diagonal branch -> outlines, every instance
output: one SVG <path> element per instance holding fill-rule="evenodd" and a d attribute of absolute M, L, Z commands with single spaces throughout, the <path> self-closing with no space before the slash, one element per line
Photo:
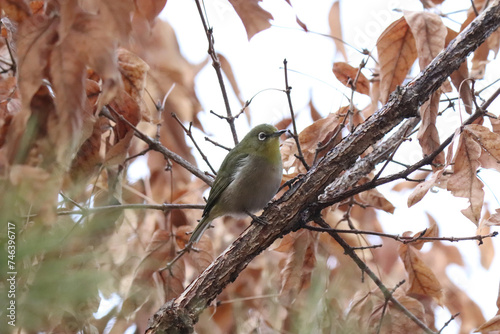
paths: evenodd
<path fill-rule="evenodd" d="M 417 116 L 417 110 L 442 84 L 451 73 L 456 70 L 469 54 L 485 41 L 488 36 L 500 26 L 500 0 L 495 0 L 488 9 L 483 12 L 443 51 L 413 80 L 403 88 L 399 89 L 381 109 L 358 127 L 314 166 L 281 197 L 265 209 L 262 218 L 272 223 L 267 225 L 253 224 L 237 239 L 197 278 L 191 283 L 179 297 L 167 303 L 150 319 L 146 333 L 190 333 L 200 314 L 222 291 L 230 283 L 235 280 L 241 271 L 259 254 L 268 247 L 278 238 L 292 231 L 298 230 L 302 225 L 318 216 L 317 204 L 318 198 L 331 183 L 345 170 L 352 166 L 362 153 L 405 119 Z"/>

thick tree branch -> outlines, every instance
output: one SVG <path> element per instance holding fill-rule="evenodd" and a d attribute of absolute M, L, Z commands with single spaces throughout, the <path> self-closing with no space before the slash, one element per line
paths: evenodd
<path fill-rule="evenodd" d="M 267 207 L 261 218 L 273 223 L 267 225 L 253 224 L 237 239 L 196 279 L 190 284 L 180 296 L 164 305 L 149 321 L 147 333 L 191 333 L 199 315 L 224 288 L 228 284 L 232 282 L 254 257 L 267 248 L 278 238 L 301 227 L 304 223 L 316 217 L 318 196 L 345 170 L 349 168 L 368 147 L 374 144 L 406 118 L 416 117 L 418 107 L 426 101 L 433 92 L 437 90 L 451 73 L 456 70 L 469 54 L 482 44 L 489 35 L 500 26 L 500 0 L 495 0 L 491 6 L 480 15 L 442 52 L 414 80 L 391 96 L 390 100 L 374 115 L 368 119 L 333 149 L 298 181 L 280 198 Z"/>

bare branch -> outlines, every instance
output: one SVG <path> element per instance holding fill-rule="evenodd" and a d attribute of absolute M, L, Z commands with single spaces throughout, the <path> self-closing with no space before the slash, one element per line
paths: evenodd
<path fill-rule="evenodd" d="M 142 140 L 148 144 L 151 149 L 156 151 L 162 154 L 166 159 L 170 159 L 177 163 L 209 185 L 210 187 L 214 181 L 210 178 L 202 171 L 177 154 L 169 150 L 165 147 L 157 140 L 153 139 L 145 134 L 132 124 L 125 118 L 120 114 L 111 108 L 104 106 L 103 108 L 104 114 L 109 113 L 110 110 L 122 121 L 128 124 L 135 131 L 135 135 Z"/>
<path fill-rule="evenodd" d="M 183 125 L 181 121 L 175 113 L 171 113 L 171 116 L 174 118 L 184 131 L 185 133 L 191 140 L 202 157 L 202 158 L 206 163 L 212 172 L 214 174 L 218 174 L 217 173 L 211 165 L 209 161 L 208 162 L 208 157 L 206 156 L 198 145 L 192 133 L 192 122 L 189 123 L 189 128 L 187 128 Z"/>
<path fill-rule="evenodd" d="M 329 227 L 320 227 L 308 225 L 305 225 L 304 228 L 314 231 L 321 232 L 330 232 L 351 234 L 364 235 L 371 235 L 393 239 L 404 244 L 407 244 L 419 241 L 444 241 L 455 242 L 471 240 L 475 240 L 482 244 L 482 240 L 488 238 L 492 238 L 498 236 L 498 232 L 497 231 L 484 235 L 478 235 L 466 237 L 423 237 L 423 232 L 418 236 L 413 237 L 396 235 L 379 232 L 353 229 L 348 230 L 342 229 L 337 229 Z"/>
<path fill-rule="evenodd" d="M 203 210 L 206 205 L 190 204 L 175 204 L 166 203 L 162 204 L 128 204 L 114 205 L 104 206 L 89 208 L 84 208 L 80 207 L 80 210 L 76 210 L 64 211 L 66 210 L 57 211 L 57 215 L 83 215 L 83 216 L 99 212 L 113 210 L 119 210 L 132 209 L 137 210 L 144 209 L 148 209 L 164 211 L 179 210 L 192 209 L 196 209 Z"/>
<path fill-rule="evenodd" d="M 201 7 L 200 0 L 195 0 L 198 10 L 207 38 L 209 46 L 208 53 L 212 60 L 212 64 L 215 70 L 221 90 L 227 114 L 226 120 L 230 127 L 235 145 L 238 143 L 238 139 L 234 123 L 235 117 L 232 116 L 232 113 L 230 108 L 229 101 L 222 74 L 220 62 L 214 48 L 214 42 L 213 31 L 211 27 L 208 27 L 203 11 Z"/>
<path fill-rule="evenodd" d="M 288 79 L 287 61 L 285 58 L 283 62 L 284 66 L 285 86 L 285 90 L 287 97 L 288 102 L 292 121 L 293 129 L 293 133 L 289 131 L 292 137 L 295 141 L 298 153 L 296 156 L 301 162 L 306 169 L 307 170 L 311 169 L 305 160 L 304 156 L 301 149 L 298 133 L 296 125 L 295 116 L 291 99 L 291 91 L 292 87 L 289 86 Z"/>

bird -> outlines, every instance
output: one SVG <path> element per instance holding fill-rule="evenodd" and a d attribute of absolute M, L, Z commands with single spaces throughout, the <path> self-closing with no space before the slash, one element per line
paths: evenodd
<path fill-rule="evenodd" d="M 200 221 L 193 231 L 189 241 L 190 245 L 197 243 L 215 218 L 227 215 L 239 218 L 249 215 L 253 217 L 253 213 L 262 209 L 276 194 L 281 182 L 283 172 L 281 156 L 279 146 L 279 137 L 287 130 L 280 130 L 269 124 L 260 124 L 251 129 L 245 137 L 227 154 L 220 167 L 211 189 Z"/>

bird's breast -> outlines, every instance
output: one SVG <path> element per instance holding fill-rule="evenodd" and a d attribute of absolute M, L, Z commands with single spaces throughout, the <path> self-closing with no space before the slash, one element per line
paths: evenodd
<path fill-rule="evenodd" d="M 228 204 L 227 206 L 235 209 L 230 214 L 237 215 L 246 211 L 255 212 L 263 208 L 275 195 L 279 187 L 282 176 L 282 165 L 280 160 L 278 164 L 272 163 L 267 159 L 257 156 L 249 155 L 241 161 L 233 176 L 233 180 L 223 194 L 223 200 Z"/>

